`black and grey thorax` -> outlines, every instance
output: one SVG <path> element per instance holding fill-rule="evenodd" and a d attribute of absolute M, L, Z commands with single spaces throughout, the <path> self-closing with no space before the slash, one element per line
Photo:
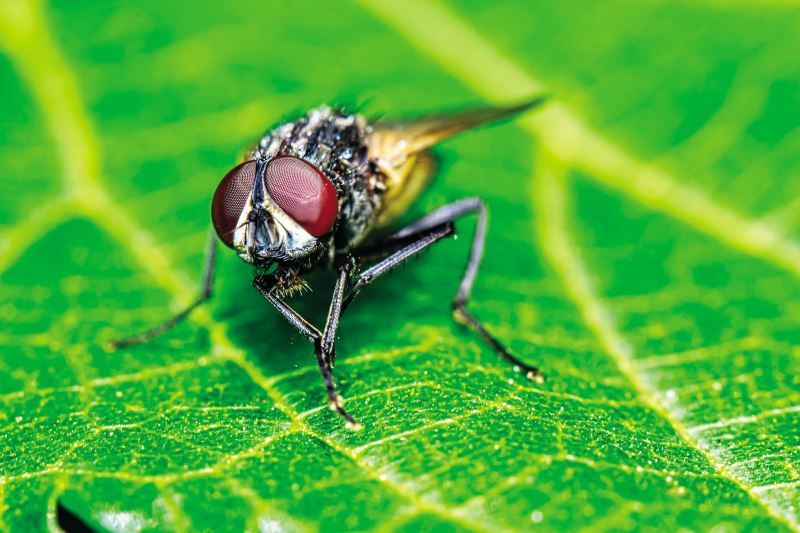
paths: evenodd
<path fill-rule="evenodd" d="M 323 105 L 310 111 L 305 117 L 277 127 L 265 135 L 250 153 L 250 158 L 255 160 L 289 156 L 300 158 L 323 172 L 335 186 L 338 199 L 338 216 L 330 235 L 316 245 L 324 248 L 331 260 L 338 254 L 353 248 L 363 241 L 375 224 L 381 205 L 383 187 L 383 175 L 378 171 L 374 161 L 370 161 L 366 139 L 371 129 L 364 117 Z"/>

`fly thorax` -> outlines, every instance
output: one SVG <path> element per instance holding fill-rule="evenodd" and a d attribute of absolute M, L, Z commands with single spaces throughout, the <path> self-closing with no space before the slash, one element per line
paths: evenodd
<path fill-rule="evenodd" d="M 311 110 L 304 118 L 277 127 L 261 139 L 251 154 L 251 158 L 290 156 L 300 158 L 320 169 L 334 184 L 338 199 L 338 219 L 332 233 L 334 249 L 346 249 L 362 241 L 373 227 L 381 204 L 381 188 L 373 162 L 369 160 L 366 140 L 370 130 L 364 117 L 324 106 Z"/>

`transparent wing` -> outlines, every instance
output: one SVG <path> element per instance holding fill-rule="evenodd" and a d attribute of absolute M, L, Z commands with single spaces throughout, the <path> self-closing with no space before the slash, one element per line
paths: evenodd
<path fill-rule="evenodd" d="M 491 107 L 405 121 L 379 121 L 375 123 L 368 142 L 371 155 L 389 164 L 401 164 L 408 156 L 422 151 L 460 132 L 474 128 L 484 124 L 520 113 L 542 104 L 547 97 L 538 97 L 517 105 L 502 107 Z"/>
<path fill-rule="evenodd" d="M 432 157 L 425 151 L 434 145 L 463 131 L 475 128 L 481 125 L 520 113 L 542 104 L 547 97 L 538 97 L 517 105 L 502 107 L 491 107 L 405 121 L 376 121 L 367 140 L 370 158 L 376 161 L 385 178 L 384 185 L 386 189 L 383 206 L 378 221 L 379 226 L 386 225 L 403 213 L 424 189 L 432 176 L 435 166 Z"/>

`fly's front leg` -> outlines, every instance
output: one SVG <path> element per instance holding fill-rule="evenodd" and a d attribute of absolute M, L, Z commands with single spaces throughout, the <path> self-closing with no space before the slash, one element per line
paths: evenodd
<path fill-rule="evenodd" d="M 216 235 L 211 231 L 208 244 L 204 264 L 205 262 L 201 292 L 193 302 L 184 309 L 171 318 L 156 326 L 148 330 L 136 335 L 121 339 L 109 341 L 112 348 L 122 348 L 147 342 L 157 337 L 175 326 L 183 320 L 196 308 L 211 298 L 212 293 L 216 254 Z"/>
<path fill-rule="evenodd" d="M 331 327 L 331 312 L 327 322 L 324 335 L 276 294 L 278 288 L 272 276 L 257 276 L 253 283 L 257 290 L 303 335 L 314 344 L 314 350 L 316 359 L 325 384 L 330 408 L 338 412 L 346 421 L 347 427 L 351 429 L 359 429 L 360 425 L 343 407 L 343 401 L 337 392 L 332 369 L 332 364 L 324 347 L 326 336 L 334 337 L 341 309 L 341 296 L 339 296 L 339 304 L 335 303 L 337 294 L 344 290 L 340 285 L 347 283 L 347 277 L 343 278 L 341 272 L 334 293 L 331 309 L 337 308 L 334 319 L 335 325 Z M 328 340 L 331 350 L 334 341 Z M 327 333 L 330 329 L 331 333 Z"/>
<path fill-rule="evenodd" d="M 346 256 L 337 269 L 338 275 L 331 302 L 321 344 L 323 353 L 328 361 L 331 368 L 333 368 L 335 361 L 335 338 L 343 309 L 344 297 L 346 291 L 349 286 L 351 277 L 356 265 L 355 259 L 350 255 Z"/>

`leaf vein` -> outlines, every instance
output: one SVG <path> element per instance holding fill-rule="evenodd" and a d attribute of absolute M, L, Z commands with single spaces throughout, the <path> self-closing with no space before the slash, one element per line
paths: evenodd
<path fill-rule="evenodd" d="M 555 157 L 589 173 L 591 178 L 651 208 L 671 216 L 737 250 L 763 259 L 800 278 L 800 245 L 786 236 L 782 228 L 766 220 L 751 220 L 720 204 L 699 190 L 682 183 L 670 174 L 636 159 L 593 130 L 565 104 L 552 102 L 540 111 L 520 119 L 519 124 L 547 147 Z M 362 0 L 362 5 L 407 38 L 409 42 L 478 93 L 490 100 L 505 103 L 545 92 L 544 85 L 502 54 L 453 12 L 438 3 L 413 0 L 399 4 L 383 0 Z"/>
<path fill-rule="evenodd" d="M 744 491 L 772 517 L 795 530 L 795 525 L 777 510 L 772 503 L 767 501 L 745 484 L 740 477 L 730 472 L 729 468 L 710 453 L 708 446 L 699 441 L 678 418 L 664 406 L 658 396 L 658 391 L 641 375 L 637 372 L 630 346 L 617 330 L 612 317 L 596 293 L 589 273 L 569 237 L 565 217 L 568 210 L 566 203 L 566 188 L 560 161 L 545 154 L 539 154 L 536 177 L 532 189 L 533 201 L 538 213 L 535 230 L 539 238 L 543 253 L 561 282 L 569 298 L 574 302 L 587 327 L 595 336 L 606 354 L 607 353 L 638 392 L 641 400 L 668 422 L 685 443 L 700 452 L 708 463 L 723 477 Z"/>
<path fill-rule="evenodd" d="M 693 426 L 686 429 L 691 433 L 696 434 L 701 433 L 713 429 L 725 428 L 731 426 L 755 423 L 766 418 L 783 416 L 787 414 L 800 413 L 800 405 L 795 405 L 791 406 L 771 409 L 756 414 L 741 416 L 720 420 L 714 422 Z"/>

